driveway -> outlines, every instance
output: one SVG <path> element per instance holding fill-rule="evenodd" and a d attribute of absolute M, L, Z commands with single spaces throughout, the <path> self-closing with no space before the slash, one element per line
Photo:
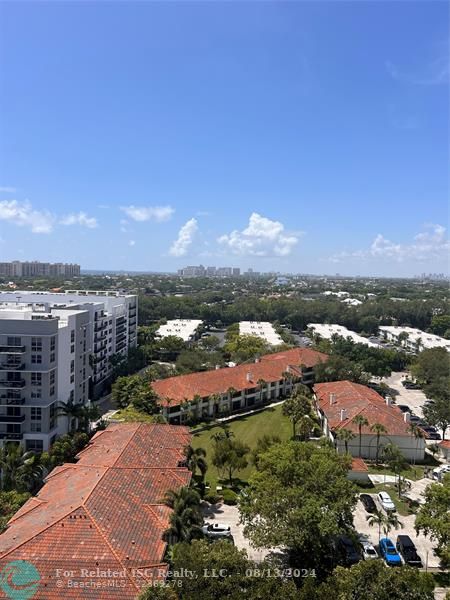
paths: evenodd
<path fill-rule="evenodd" d="M 384 378 L 381 380 L 386 384 L 397 391 L 399 395 L 395 399 L 396 404 L 404 404 L 410 407 L 415 414 L 420 417 L 423 417 L 423 405 L 427 399 L 422 390 L 406 389 L 401 383 L 405 378 L 409 377 L 409 373 L 405 372 L 393 372 L 390 377 Z M 448 429 L 446 433 L 445 439 L 450 439 L 450 429 Z M 437 441 L 429 440 L 429 443 L 437 443 Z M 438 431 L 441 435 L 442 431 Z"/>
<path fill-rule="evenodd" d="M 256 549 L 251 546 L 249 540 L 244 536 L 243 529 L 243 525 L 239 524 L 240 514 L 237 506 L 229 506 L 224 504 L 208 505 L 205 502 L 202 507 L 202 512 L 206 522 L 218 522 L 230 526 L 235 545 L 239 549 L 246 549 L 249 559 L 260 562 L 272 551 L 266 549 Z"/>

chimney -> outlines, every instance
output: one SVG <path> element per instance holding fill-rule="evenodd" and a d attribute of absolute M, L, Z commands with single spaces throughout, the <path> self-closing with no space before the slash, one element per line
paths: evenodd
<path fill-rule="evenodd" d="M 336 401 L 336 394 L 334 393 L 330 393 L 329 395 L 329 399 L 330 405 L 333 405 Z"/>
<path fill-rule="evenodd" d="M 340 414 L 340 420 L 341 422 L 347 419 L 347 410 L 345 409 L 341 409 Z"/>
<path fill-rule="evenodd" d="M 246 381 L 248 382 L 252 381 L 252 376 L 251 372 L 247 372 L 246 377 Z"/>
<path fill-rule="evenodd" d="M 409 412 L 405 412 L 404 415 L 404 421 L 406 422 L 410 422 L 410 420 L 411 414 Z"/>
<path fill-rule="evenodd" d="M 257 358 L 256 356 L 255 361 L 256 364 L 260 362 L 260 358 L 258 356 Z"/>
<path fill-rule="evenodd" d="M 389 396 L 386 396 L 385 401 L 387 406 L 392 406 L 392 400 L 391 396 L 387 395 Z"/>
<path fill-rule="evenodd" d="M 215 370 L 219 370 L 220 369 L 220 365 L 216 364 L 215 366 Z"/>

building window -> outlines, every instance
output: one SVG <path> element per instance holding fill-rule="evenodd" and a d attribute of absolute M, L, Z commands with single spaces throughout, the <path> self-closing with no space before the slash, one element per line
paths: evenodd
<path fill-rule="evenodd" d="M 40 354 L 32 354 L 31 356 L 31 360 L 32 364 L 42 364 L 42 355 Z"/>
<path fill-rule="evenodd" d="M 71 345 L 71 349 L 70 352 L 73 353 L 74 353 L 75 350 L 75 346 L 73 345 Z"/>
<path fill-rule="evenodd" d="M 31 375 L 31 385 L 34 386 L 41 386 L 42 384 L 42 373 L 36 372 L 32 372 Z"/>
<path fill-rule="evenodd" d="M 42 428 L 41 423 L 39 422 L 31 422 L 30 425 L 30 431 L 33 432 L 41 432 Z"/>
<path fill-rule="evenodd" d="M 31 392 L 31 398 L 34 399 L 40 399 L 42 397 L 42 393 L 41 390 L 35 390 Z"/>
<path fill-rule="evenodd" d="M 71 390 L 70 393 L 69 402 L 72 402 L 73 404 L 74 400 L 74 390 Z"/>
<path fill-rule="evenodd" d="M 55 362 L 56 358 L 56 356 L 54 352 L 53 351 L 50 355 L 50 362 L 53 363 Z"/>
<path fill-rule="evenodd" d="M 52 396 L 56 395 L 55 394 L 55 386 L 51 386 L 49 391 L 49 395 Z"/>
<path fill-rule="evenodd" d="M 50 351 L 53 352 L 55 351 L 56 347 L 56 336 L 52 336 L 50 340 Z"/>
<path fill-rule="evenodd" d="M 55 371 L 51 371 L 50 376 L 50 383 L 51 385 L 55 383 Z"/>
<path fill-rule="evenodd" d="M 73 384 L 74 382 L 74 377 L 73 373 L 70 377 L 70 383 Z"/>
<path fill-rule="evenodd" d="M 42 408 L 40 407 L 31 407 L 31 420 L 34 421 L 40 421 L 42 417 Z"/>
<path fill-rule="evenodd" d="M 56 423 L 57 412 L 56 408 L 56 404 L 52 404 L 50 407 L 49 415 L 50 417 L 50 429 L 52 429 L 55 427 Z"/>
<path fill-rule="evenodd" d="M 26 440 L 26 450 L 28 451 L 41 452 L 43 451 L 43 440 L 37 440 L 30 439 Z"/>
<path fill-rule="evenodd" d="M 42 350 L 42 338 L 40 337 L 32 337 L 31 340 L 31 350 L 34 352 L 41 352 Z"/>
<path fill-rule="evenodd" d="M 72 360 L 71 363 L 70 368 L 70 372 L 73 373 L 74 371 L 74 360 Z"/>
<path fill-rule="evenodd" d="M 73 344 L 75 341 L 75 331 L 73 330 L 71 330 L 71 343 Z"/>
<path fill-rule="evenodd" d="M 19 337 L 8 337 L 7 340 L 7 345 L 10 346 L 20 346 L 21 344 L 21 338 Z"/>

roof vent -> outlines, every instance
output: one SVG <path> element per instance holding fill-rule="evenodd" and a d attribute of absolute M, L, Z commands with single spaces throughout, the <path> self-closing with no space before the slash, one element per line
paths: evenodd
<path fill-rule="evenodd" d="M 387 395 L 389 396 L 386 396 L 385 401 L 387 406 L 392 406 L 392 400 L 391 396 Z"/>
<path fill-rule="evenodd" d="M 332 405 L 336 403 L 336 394 L 334 393 L 330 393 L 329 395 L 329 399 L 330 405 Z"/>
<path fill-rule="evenodd" d="M 252 374 L 251 372 L 247 372 L 246 377 L 246 381 L 248 382 L 252 381 Z"/>
<path fill-rule="evenodd" d="M 404 421 L 406 422 L 410 422 L 410 420 L 411 414 L 409 412 L 405 412 L 404 415 Z"/>
<path fill-rule="evenodd" d="M 347 418 L 347 410 L 345 409 L 341 409 L 340 414 L 340 420 L 341 422 L 346 420 Z"/>

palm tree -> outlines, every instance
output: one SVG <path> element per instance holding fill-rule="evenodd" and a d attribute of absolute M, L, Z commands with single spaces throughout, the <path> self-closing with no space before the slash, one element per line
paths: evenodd
<path fill-rule="evenodd" d="M 377 508 L 373 513 L 367 516 L 366 518 L 370 527 L 377 525 L 378 527 L 379 539 L 378 543 L 380 543 L 381 535 L 381 529 L 385 524 L 387 519 L 387 515 Z"/>
<path fill-rule="evenodd" d="M 0 450 L 1 489 L 8 491 L 16 489 L 31 489 L 42 477 L 44 469 L 39 460 L 33 452 L 24 450 L 23 446 L 14 442 L 8 442 Z"/>
<path fill-rule="evenodd" d="M 211 437 L 211 439 L 217 442 L 225 439 L 229 439 L 233 437 L 234 437 L 234 433 L 227 424 L 222 424 L 220 428 L 221 428 L 221 431 L 215 434 Z"/>
<path fill-rule="evenodd" d="M 259 386 L 260 392 L 260 403 L 262 403 L 262 399 L 264 390 L 265 385 L 266 387 L 266 381 L 262 378 L 257 381 L 257 385 Z"/>
<path fill-rule="evenodd" d="M 180 542 L 189 542 L 195 537 L 201 537 L 201 526 L 203 522 L 203 518 L 200 511 L 200 496 L 198 492 L 188 487 L 181 487 L 179 491 L 169 490 L 165 495 L 164 500 L 164 504 L 173 510 L 169 520 L 169 527 L 164 533 L 163 538 L 167 541 L 172 544 Z"/>
<path fill-rule="evenodd" d="M 68 429 L 72 431 L 76 428 L 74 426 L 76 422 L 80 430 L 87 433 L 89 432 L 91 422 L 99 418 L 100 414 L 97 406 L 86 405 L 81 403 L 76 405 L 71 399 L 67 403 L 59 402 L 57 409 L 57 414 L 67 416 L 68 422 Z"/>
<path fill-rule="evenodd" d="M 364 426 L 368 426 L 369 424 L 367 418 L 360 414 L 358 414 L 352 419 L 352 423 L 358 426 L 359 436 L 359 456 L 361 459 L 362 449 L 362 427 Z"/>
<path fill-rule="evenodd" d="M 206 455 L 206 451 L 200 447 L 195 449 L 189 445 L 184 449 L 184 453 L 186 457 L 186 462 L 188 467 L 192 472 L 195 477 L 197 469 L 199 469 L 201 476 L 201 480 L 203 481 L 208 467 L 205 459 Z"/>
<path fill-rule="evenodd" d="M 403 525 L 399 520 L 396 514 L 389 512 L 386 516 L 384 522 L 382 526 L 385 537 L 387 537 L 389 533 L 392 529 L 398 529 L 403 527 Z"/>
<path fill-rule="evenodd" d="M 293 374 L 289 371 L 285 371 L 282 373 L 283 383 L 284 381 L 283 390 L 284 395 L 286 395 L 286 386 L 287 382 L 292 382 L 293 378 Z"/>
<path fill-rule="evenodd" d="M 221 398 L 220 394 L 212 394 L 209 398 L 213 403 L 213 410 L 214 416 L 217 416 Z"/>
<path fill-rule="evenodd" d="M 195 412 L 196 417 L 200 416 L 199 415 L 199 407 L 201 407 L 202 399 L 200 395 L 199 394 L 195 394 L 191 402 L 191 405 Z"/>
<path fill-rule="evenodd" d="M 387 434 L 387 430 L 383 424 L 379 423 L 374 423 L 370 428 L 370 430 L 376 434 L 376 463 L 378 466 L 379 462 L 379 457 L 380 441 L 381 435 Z"/>
<path fill-rule="evenodd" d="M 416 462 L 416 457 L 418 450 L 419 440 L 420 440 L 425 438 L 425 434 L 424 432 L 420 427 L 413 423 L 410 423 L 409 427 L 409 431 L 413 436 L 416 440 L 416 452 L 413 459 L 413 463 L 415 466 Z"/>
<path fill-rule="evenodd" d="M 339 429 L 336 435 L 336 438 L 344 442 L 345 449 L 345 453 L 348 454 L 348 442 L 355 438 L 355 434 L 349 430 L 344 428 L 340 429 Z"/>

